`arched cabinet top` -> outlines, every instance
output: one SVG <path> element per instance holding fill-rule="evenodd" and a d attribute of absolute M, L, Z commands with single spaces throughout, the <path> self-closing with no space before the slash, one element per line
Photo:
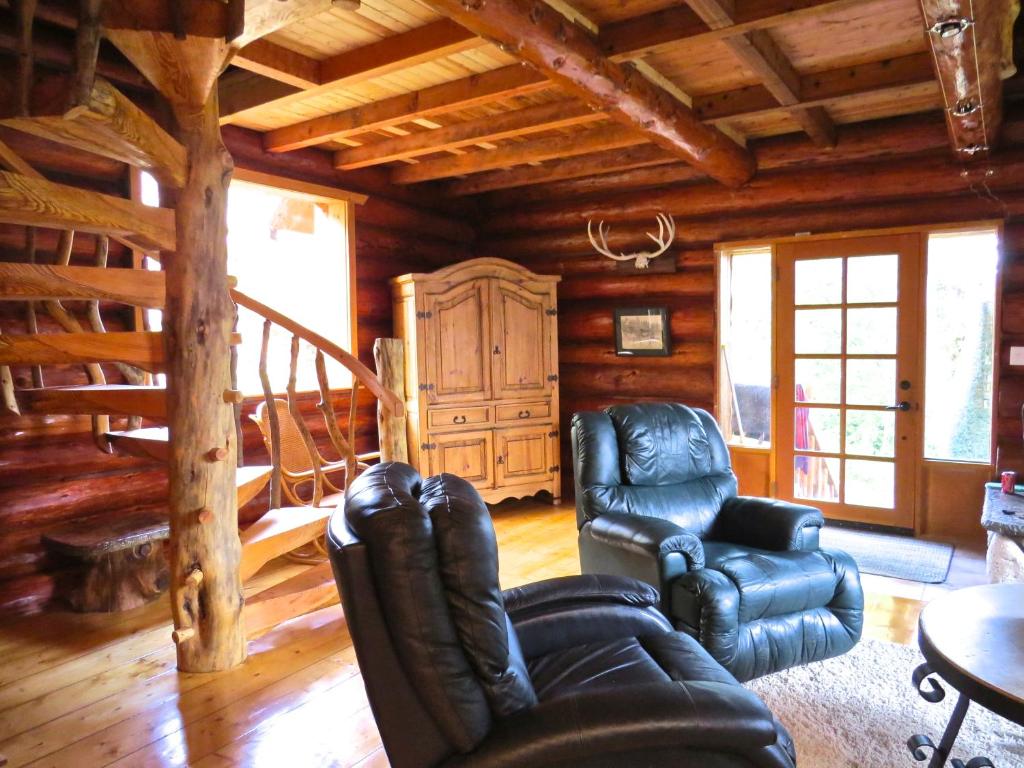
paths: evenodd
<path fill-rule="evenodd" d="M 420 282 L 446 282 L 455 283 L 478 278 L 500 278 L 519 283 L 556 283 L 560 281 L 560 276 L 538 274 L 504 258 L 482 257 L 456 263 L 430 273 L 411 273 L 393 278 L 391 282 L 396 285 Z"/>

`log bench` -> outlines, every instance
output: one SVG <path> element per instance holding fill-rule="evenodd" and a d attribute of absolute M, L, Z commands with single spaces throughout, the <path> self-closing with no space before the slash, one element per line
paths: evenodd
<path fill-rule="evenodd" d="M 114 612 L 132 609 L 152 601 L 165 592 L 169 584 L 169 568 L 164 545 L 169 536 L 169 525 L 166 515 L 155 512 L 143 512 L 122 516 L 115 523 L 98 525 L 95 521 L 77 521 L 43 535 L 43 542 L 52 554 L 73 566 L 57 582 L 57 593 L 73 610 L 81 612 Z"/>

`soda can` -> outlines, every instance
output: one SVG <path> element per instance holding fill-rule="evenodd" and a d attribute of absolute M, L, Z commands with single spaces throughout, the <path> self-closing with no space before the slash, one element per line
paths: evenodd
<path fill-rule="evenodd" d="M 1014 471 L 1005 471 L 1001 473 L 1001 489 L 1004 494 L 1014 494 L 1017 480 L 1017 473 Z"/>

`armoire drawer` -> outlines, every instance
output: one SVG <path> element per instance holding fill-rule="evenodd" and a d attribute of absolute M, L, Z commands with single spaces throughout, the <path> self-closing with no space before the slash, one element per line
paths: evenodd
<path fill-rule="evenodd" d="M 496 422 L 501 423 L 510 423 L 528 421 L 540 419 L 549 419 L 551 415 L 551 401 L 539 401 L 500 405 L 496 406 Z"/>
<path fill-rule="evenodd" d="M 438 429 L 455 428 L 467 425 L 481 425 L 491 423 L 490 406 L 467 406 L 465 407 L 437 409 L 433 408 L 428 411 L 428 425 L 430 429 Z"/>

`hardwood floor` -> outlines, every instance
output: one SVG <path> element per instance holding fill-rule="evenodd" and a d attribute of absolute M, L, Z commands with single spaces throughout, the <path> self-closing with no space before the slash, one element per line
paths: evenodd
<path fill-rule="evenodd" d="M 251 642 L 249 660 L 240 668 L 220 674 L 177 674 L 166 605 L 162 601 L 115 616 L 54 613 L 8 621 L 0 630 L 0 752 L 12 767 L 171 766 L 357 766 L 365 768 L 388 765 L 366 698 L 341 609 L 336 605 L 290 622 Z M 504 587 L 578 572 L 573 508 L 525 501 L 506 503 L 494 509 Z M 872 576 L 868 580 L 866 636 L 904 643 L 913 642 L 922 599 L 931 597 L 927 588 Z M 977 554 L 960 554 L 950 578 L 956 587 L 985 577 L 983 557 L 978 579 Z M 254 591 L 294 574 L 301 566 L 283 561 L 272 564 L 253 584 Z"/>

